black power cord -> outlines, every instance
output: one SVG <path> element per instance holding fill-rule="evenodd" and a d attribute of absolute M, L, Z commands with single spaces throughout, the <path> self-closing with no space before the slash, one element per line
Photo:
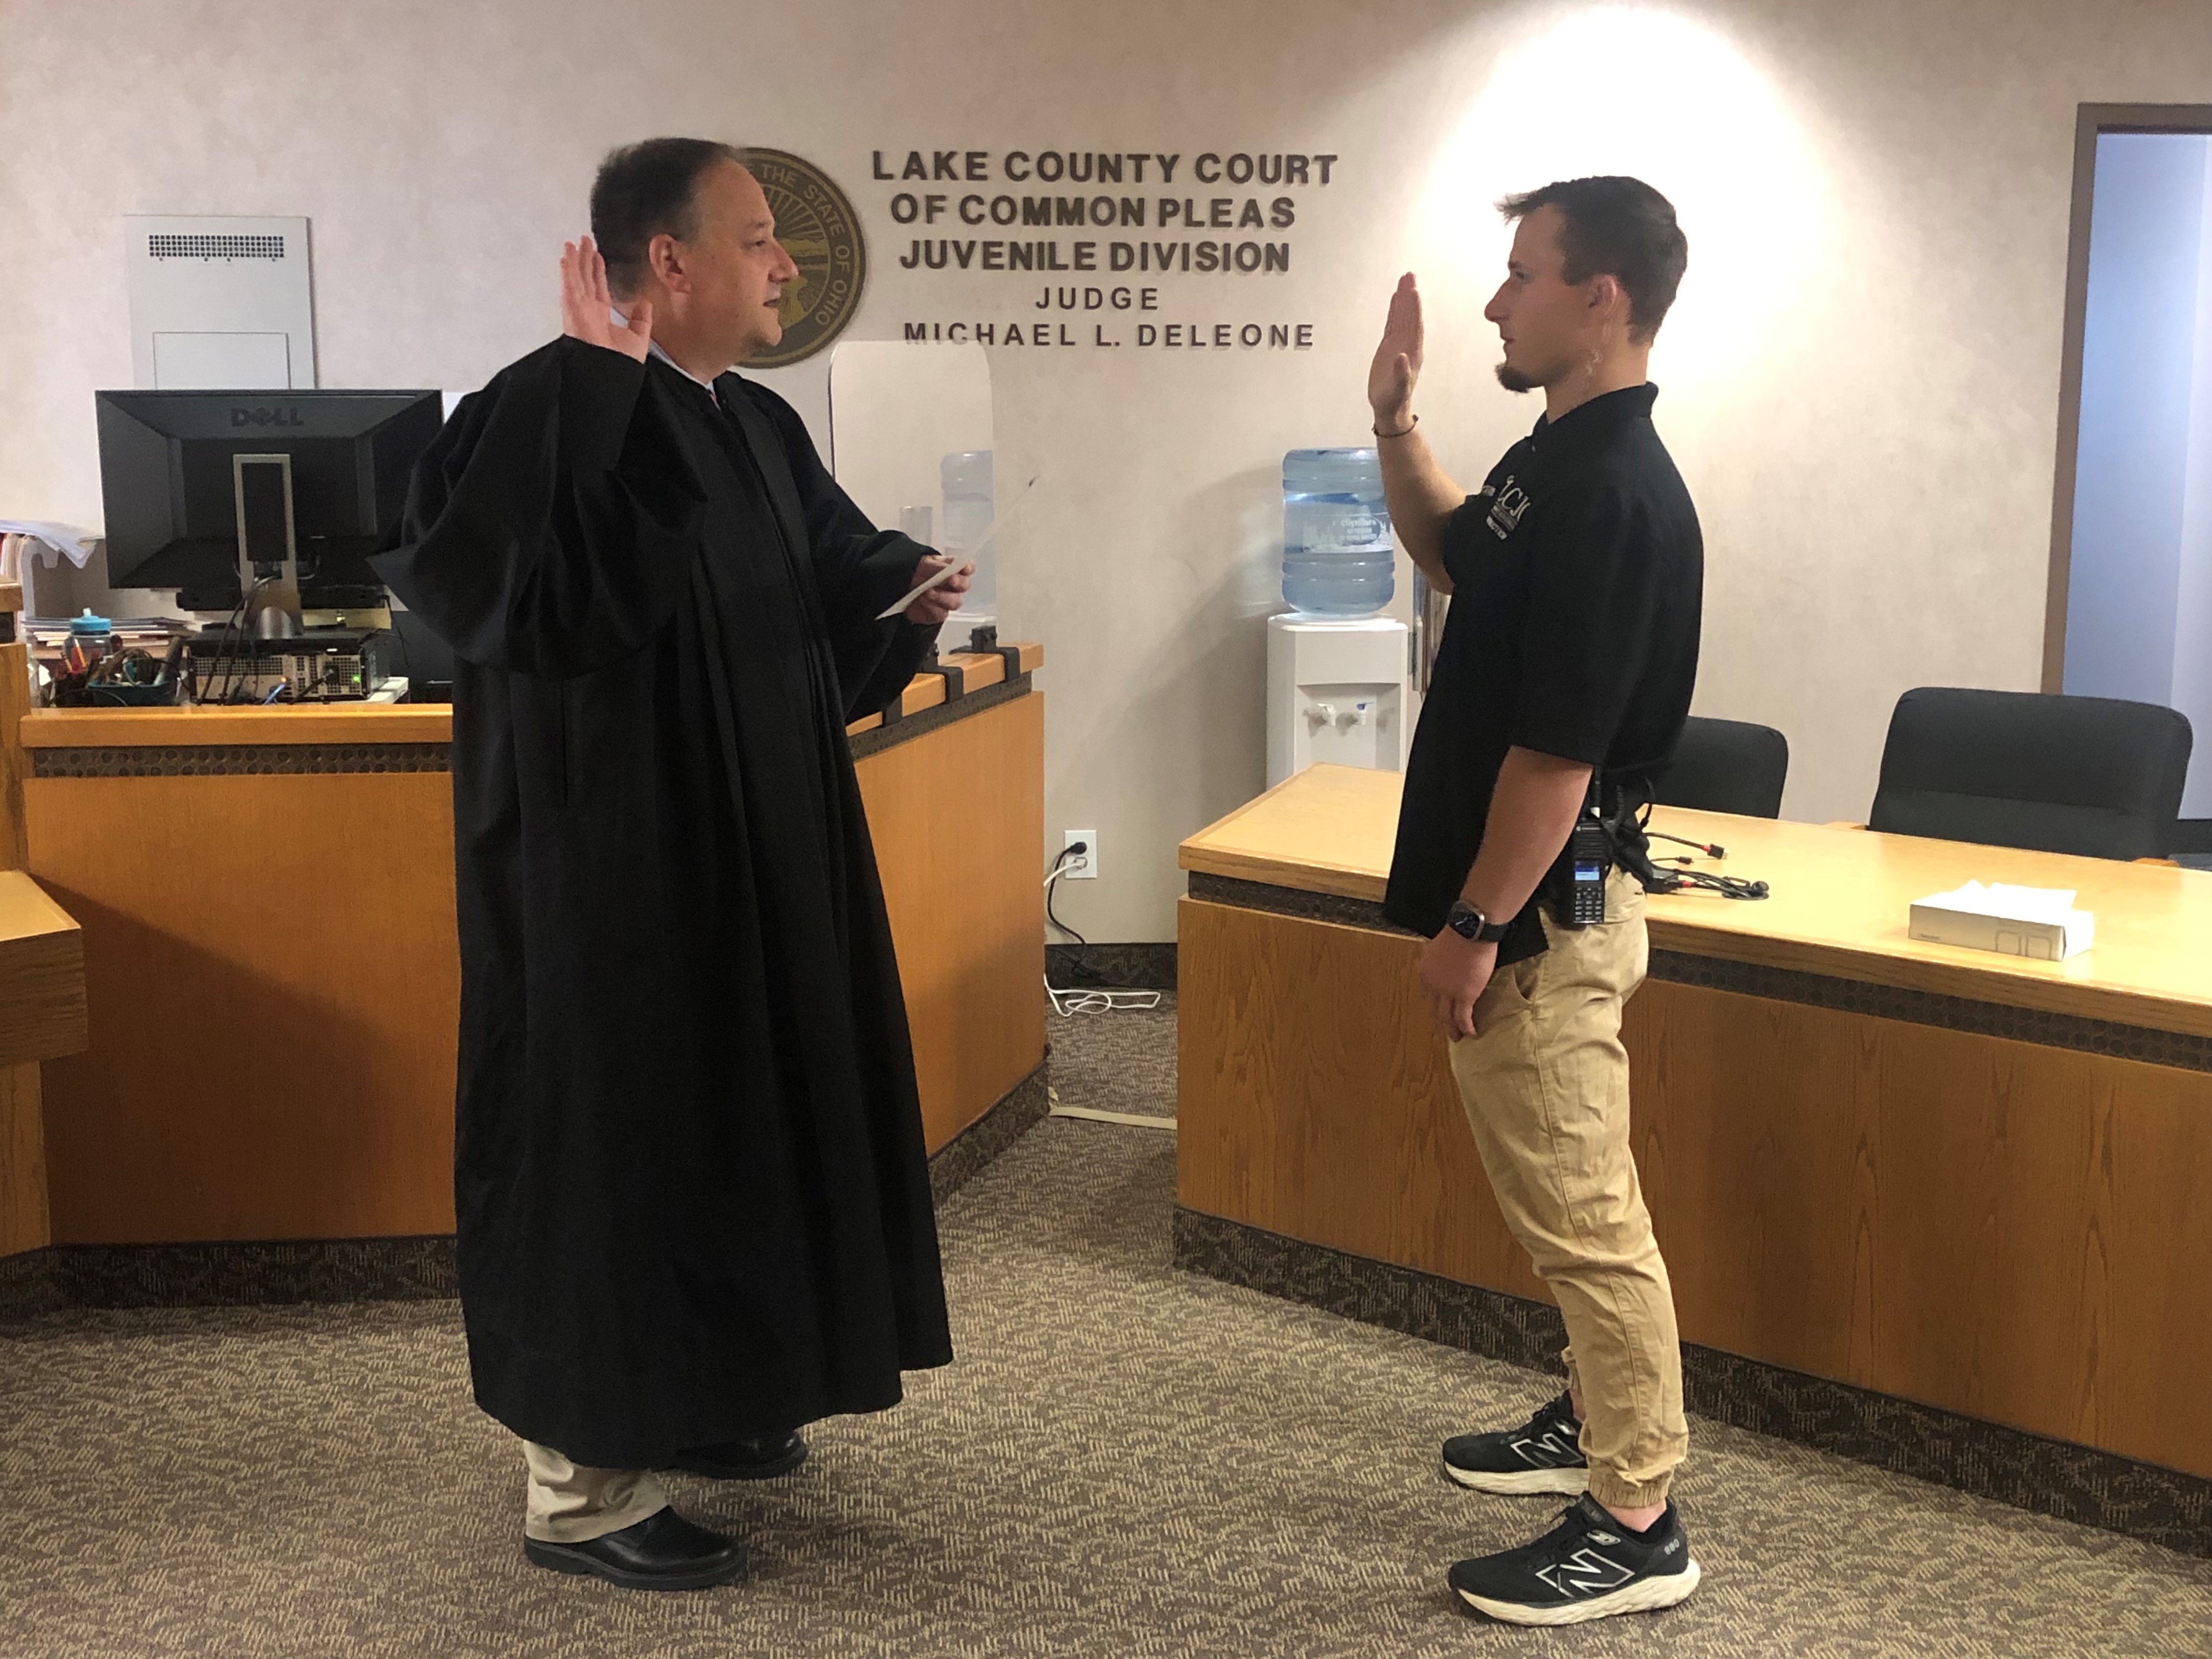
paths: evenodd
<path fill-rule="evenodd" d="M 216 690 L 213 702 L 225 705 L 232 699 L 232 673 L 245 659 L 245 632 L 250 622 L 252 600 L 257 585 L 251 583 L 243 587 L 238 605 L 228 620 L 219 641 L 215 667 Z"/>
<path fill-rule="evenodd" d="M 214 635 L 215 645 L 205 663 L 204 684 L 202 666 L 196 650 L 193 654 L 193 691 L 195 701 L 204 704 L 216 702 L 215 690 L 216 681 L 234 629 L 237 625 L 245 599 L 241 593 L 241 600 L 228 615 L 220 630 Z"/>
<path fill-rule="evenodd" d="M 1639 822 L 1639 828 L 1643 829 L 1647 839 L 1669 842 L 1675 844 L 1688 847 L 1703 854 L 1718 860 L 1725 860 L 1727 854 L 1724 848 L 1716 844 L 1705 844 L 1668 833 L 1650 831 L 1647 828 L 1649 811 L 1647 806 L 1645 819 Z"/>
<path fill-rule="evenodd" d="M 1727 898 L 1740 900 L 1762 900 L 1770 896 L 1768 884 L 1762 880 L 1752 880 L 1680 869 L 1656 871 L 1657 883 L 1644 882 L 1648 891 L 1673 892 L 1692 888 L 1715 892 Z"/>
<path fill-rule="evenodd" d="M 275 578 L 256 578 L 243 592 L 220 637 L 210 675 L 210 684 L 220 683 L 215 696 L 200 698 L 200 702 L 225 705 L 231 702 L 234 690 L 244 691 L 243 681 L 234 688 L 232 684 L 233 669 L 250 673 L 250 653 L 246 631 L 251 619 L 252 599 Z"/>
<path fill-rule="evenodd" d="M 1768 883 L 1673 867 L 1663 869 L 1654 864 L 1644 847 L 1628 844 L 1617 836 L 1614 842 L 1622 863 L 1649 892 L 1668 893 L 1691 889 L 1714 892 L 1731 900 L 1761 901 L 1771 896 Z M 1653 805 L 1646 802 L 1634 822 L 1638 836 L 1643 841 L 1662 840 L 1691 847 L 1715 859 L 1725 858 L 1725 849 L 1647 829 Z"/>

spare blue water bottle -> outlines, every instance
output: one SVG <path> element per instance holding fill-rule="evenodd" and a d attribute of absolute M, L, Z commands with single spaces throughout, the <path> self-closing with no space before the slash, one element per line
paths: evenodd
<path fill-rule="evenodd" d="M 1395 592 L 1395 554 L 1377 452 L 1371 447 L 1298 449 L 1286 453 L 1283 465 L 1285 528 L 1282 590 L 1285 600 L 1300 613 L 1328 619 L 1372 617 L 1389 605 Z"/>

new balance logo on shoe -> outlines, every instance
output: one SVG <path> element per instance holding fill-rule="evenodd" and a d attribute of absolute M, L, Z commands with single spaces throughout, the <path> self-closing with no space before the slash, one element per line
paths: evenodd
<path fill-rule="evenodd" d="M 1583 1461 L 1577 1441 L 1564 1441 L 1556 1431 L 1551 1431 L 1536 1439 L 1517 1438 L 1510 1443 L 1512 1449 L 1533 1466 L 1554 1467 L 1567 1463 L 1580 1464 Z"/>
<path fill-rule="evenodd" d="M 1516 1549 L 1456 1562 L 1449 1580 L 1463 1602 L 1496 1620 L 1525 1626 L 1564 1626 L 1626 1613 L 1655 1611 L 1677 1604 L 1695 1590 L 1702 1574 L 1687 1552 L 1678 1514 L 1670 1503 L 1649 1531 L 1629 1534 L 1585 1492 L 1551 1532 Z"/>
<path fill-rule="evenodd" d="M 1634 1575 L 1632 1568 L 1592 1549 L 1583 1549 L 1568 1560 L 1535 1569 L 1535 1575 L 1564 1596 L 1584 1596 L 1598 1595 L 1618 1587 Z"/>

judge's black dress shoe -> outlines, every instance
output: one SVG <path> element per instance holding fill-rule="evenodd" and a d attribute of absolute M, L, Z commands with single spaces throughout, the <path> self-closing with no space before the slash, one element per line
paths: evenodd
<path fill-rule="evenodd" d="M 732 1582 L 744 1576 L 747 1564 L 741 1543 L 695 1524 L 665 1506 L 640 1522 L 582 1543 L 563 1544 L 525 1538 L 526 1557 L 533 1564 L 561 1572 L 596 1576 L 624 1588 L 665 1590 L 697 1589 Z"/>
<path fill-rule="evenodd" d="M 799 1468 L 808 1455 L 808 1447 L 799 1431 L 781 1435 L 737 1440 L 689 1449 L 680 1454 L 668 1468 L 717 1480 L 763 1480 L 781 1476 Z"/>

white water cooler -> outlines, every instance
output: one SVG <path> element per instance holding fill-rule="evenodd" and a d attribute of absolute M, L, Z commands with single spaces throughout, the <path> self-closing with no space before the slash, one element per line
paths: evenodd
<path fill-rule="evenodd" d="M 1316 763 L 1402 771 L 1412 726 L 1408 681 L 1410 632 L 1405 623 L 1381 617 L 1334 621 L 1292 612 L 1269 617 L 1267 664 L 1267 783 L 1270 787 Z"/>

